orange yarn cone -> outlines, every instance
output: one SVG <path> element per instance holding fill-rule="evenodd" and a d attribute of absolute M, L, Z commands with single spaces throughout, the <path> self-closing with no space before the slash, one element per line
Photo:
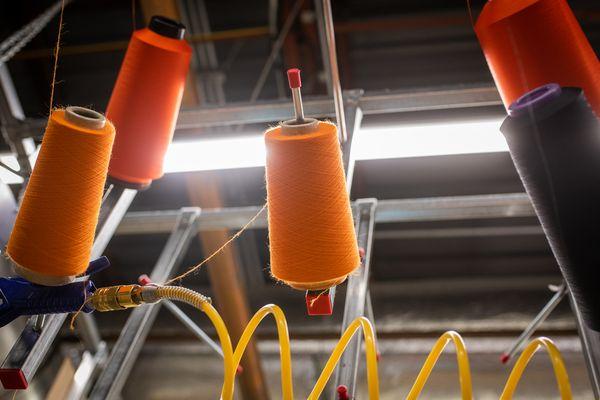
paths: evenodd
<path fill-rule="evenodd" d="M 284 134 L 281 126 L 265 132 L 267 151 L 266 173 L 271 272 L 274 277 L 297 289 L 304 290 L 315 290 L 324 289 L 340 283 L 359 266 L 360 262 L 349 199 L 347 192 L 340 148 L 335 124 L 320 121 L 315 131 L 301 134 Z"/>
<path fill-rule="evenodd" d="M 6 251 L 17 273 L 30 281 L 45 285 L 60 285 L 72 281 L 74 277 L 86 271 L 90 258 L 115 131 L 114 126 L 99 113 L 79 107 L 54 110 L 51 114 L 36 163 L 24 195 Z"/>
<path fill-rule="evenodd" d="M 114 145 L 109 171 L 109 176 L 131 188 L 141 189 L 150 185 L 153 180 L 163 176 L 163 160 L 173 135 L 180 106 L 191 56 L 191 48 L 183 39 L 185 28 L 181 24 L 163 17 L 153 17 L 148 28 L 135 31 L 132 37 L 107 108 L 107 118 L 113 122 L 118 132 Z"/>
<path fill-rule="evenodd" d="M 551 83 L 582 88 L 596 114 L 600 116 L 600 63 L 571 10 L 565 0 L 493 0 L 486 3 L 475 25 L 475 30 L 489 66 L 506 108 L 523 94 L 545 84 Z"/>

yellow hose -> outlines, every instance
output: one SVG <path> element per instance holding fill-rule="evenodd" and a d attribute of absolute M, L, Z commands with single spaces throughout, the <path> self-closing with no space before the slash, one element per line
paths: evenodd
<path fill-rule="evenodd" d="M 234 352 L 228 331 L 221 317 L 205 296 L 186 288 L 177 286 L 161 286 L 156 289 L 156 297 L 185 302 L 202 311 L 207 315 L 215 327 L 222 347 L 224 362 L 224 381 L 221 394 L 221 400 L 233 400 L 235 373 L 245 350 L 258 325 L 269 314 L 273 315 L 276 322 L 280 347 L 282 394 L 283 400 L 293 400 L 293 389 L 290 342 L 286 319 L 282 310 L 276 305 L 268 305 L 261 308 L 252 318 L 246 327 Z M 371 323 L 363 316 L 353 321 L 337 343 L 307 400 L 318 400 L 348 344 L 358 330 L 362 328 L 365 343 L 369 400 L 379 400 L 379 388 L 375 334 Z M 434 345 L 415 381 L 407 397 L 408 400 L 416 400 L 421 393 L 438 359 L 448 343 L 452 341 L 456 349 L 462 399 L 469 400 L 473 398 L 470 367 L 465 345 L 459 333 L 450 331 L 443 334 Z M 546 348 L 551 360 L 559 391 L 563 400 L 572 400 L 572 395 L 568 375 L 562 358 L 558 349 L 550 339 L 543 337 L 534 340 L 526 347 L 513 368 L 499 400 L 511 400 L 513 395 L 525 369 L 536 351 L 542 347 Z"/>
<path fill-rule="evenodd" d="M 472 388 L 470 367 L 466 348 L 461 336 L 456 332 L 452 331 L 448 331 L 439 338 L 432 349 L 416 379 L 416 380 L 407 397 L 407 400 L 414 400 L 418 398 L 436 363 L 439 357 L 449 342 L 453 341 L 455 347 L 459 371 L 459 375 L 462 397 L 463 400 L 468 400 L 472 399 Z"/>
<path fill-rule="evenodd" d="M 189 289 L 176 286 L 164 286 L 157 289 L 157 297 L 185 302 L 206 313 L 215 327 L 223 350 L 224 362 L 224 381 L 221 396 L 222 400 L 233 400 L 235 372 L 245 350 L 253 334 L 260 323 L 267 315 L 272 314 L 276 321 L 280 346 L 282 393 L 284 400 L 293 400 L 293 391 L 290 344 L 286 318 L 282 310 L 277 305 L 268 305 L 263 307 L 255 314 L 246 327 L 233 353 L 229 334 L 222 319 L 206 297 Z M 371 324 L 366 318 L 362 317 L 352 322 L 336 346 L 321 374 L 308 400 L 317 400 L 332 374 L 343 352 L 357 330 L 362 327 L 365 341 L 367 357 L 367 374 L 370 399 L 379 400 L 379 390 L 376 353 L 375 333 Z"/>
<path fill-rule="evenodd" d="M 499 400 L 508 400 L 512 399 L 513 395 L 525 369 L 535 353 L 539 348 L 544 347 L 548 352 L 553 368 L 558 388 L 562 399 L 565 400 L 572 400 L 572 395 L 568 375 L 560 352 L 554 343 L 549 339 L 545 337 L 533 339 L 523 351 L 521 355 L 518 359 L 510 374 L 504 389 Z"/>
<path fill-rule="evenodd" d="M 379 400 L 379 385 L 377 361 L 375 337 L 373 328 L 369 320 L 364 317 L 359 317 L 352 322 L 343 334 L 333 351 L 315 385 L 307 400 L 318 400 L 328 381 L 348 344 L 358 329 L 362 327 L 365 343 L 367 367 L 367 377 L 369 396 L 370 400 Z"/>
<path fill-rule="evenodd" d="M 236 347 L 233 356 L 234 369 L 239 365 L 243 354 L 251 338 L 259 324 L 267 315 L 272 314 L 276 322 L 280 347 L 281 376 L 282 388 L 282 398 L 285 400 L 293 400 L 293 391 L 290 344 L 288 328 L 286 319 L 284 314 L 280 307 L 272 304 L 261 307 L 263 308 L 256 312 L 244 330 Z"/>
<path fill-rule="evenodd" d="M 161 298 L 185 302 L 202 311 L 208 316 L 215 328 L 220 341 L 223 354 L 224 364 L 224 381 L 221 395 L 221 399 L 228 400 L 233 399 L 234 384 L 236 367 L 233 362 L 233 350 L 229 334 L 224 322 L 217 311 L 210 303 L 205 296 L 186 288 L 177 286 L 160 286 L 157 290 L 157 296 Z"/>

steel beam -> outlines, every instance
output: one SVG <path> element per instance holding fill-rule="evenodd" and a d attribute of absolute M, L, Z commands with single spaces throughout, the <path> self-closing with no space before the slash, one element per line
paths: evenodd
<path fill-rule="evenodd" d="M 90 400 L 118 399 L 122 389 L 130 373 L 160 308 L 160 303 L 137 308 L 132 311 L 121 333 L 106 362 L 106 367 L 102 372 L 89 397 Z M 185 208 L 181 211 L 174 228 L 151 274 L 151 281 L 156 282 L 165 282 L 180 262 L 188 248 L 190 242 L 196 233 L 196 223 L 200 212 L 200 208 Z"/>
<path fill-rule="evenodd" d="M 356 318 L 364 316 L 367 305 L 368 287 L 374 228 L 375 224 L 375 212 L 377 205 L 377 199 L 361 199 L 356 202 L 357 209 L 355 227 L 359 248 L 364 249 L 364 254 L 359 267 L 348 279 L 342 326 L 342 334 Z M 345 385 L 348 389 L 349 398 L 353 399 L 356 387 L 356 382 L 361 346 L 361 334 L 355 336 L 349 343 L 341 358 L 337 368 L 334 389 L 341 385 Z"/>
<path fill-rule="evenodd" d="M 505 218 L 520 217 L 533 217 L 535 214 L 527 195 L 523 193 L 508 194 L 439 197 L 431 198 L 391 200 L 379 200 L 375 216 L 376 223 L 380 224 L 406 222 Z M 158 211 L 128 212 L 115 234 L 148 234 L 169 232 L 174 225 L 177 215 L 177 211 L 171 210 Z M 258 211 L 260 207 L 249 206 L 213 209 L 204 209 L 199 219 L 198 231 L 208 231 L 222 229 L 237 230 L 246 224 Z M 267 227 L 267 212 L 258 217 L 250 229 L 263 229 Z M 355 201 L 352 207 L 356 207 Z"/>
<path fill-rule="evenodd" d="M 362 111 L 366 115 L 420 111 L 493 106 L 502 104 L 496 88 L 492 86 L 465 88 L 416 92 L 401 92 L 397 91 L 367 94 L 360 97 L 358 104 Z M 187 130 L 207 127 L 276 122 L 287 120 L 293 117 L 293 111 L 287 99 L 283 101 L 232 104 L 222 107 L 204 107 L 193 110 L 182 110 L 177 121 L 177 130 Z M 335 117 L 335 108 L 330 99 L 326 97 L 306 98 L 303 103 L 305 114 L 318 118 L 330 118 Z M 348 93 L 342 96 L 348 101 Z"/>
<path fill-rule="evenodd" d="M 492 86 L 460 88 L 414 92 L 392 91 L 370 93 L 360 96 L 357 104 L 364 115 L 373 115 L 433 110 L 438 110 L 498 106 L 502 104 L 496 88 Z M 293 118 L 293 111 L 287 99 L 270 102 L 240 103 L 229 103 L 225 106 L 205 106 L 194 109 L 182 110 L 179 114 L 176 127 L 176 134 L 208 127 L 219 127 L 251 124 L 279 122 Z M 330 99 L 326 97 L 313 97 L 304 99 L 303 103 L 305 114 L 318 118 L 335 118 L 335 108 Z M 29 120 L 18 129 L 22 137 L 28 137 L 35 133 L 41 135 L 45 122 L 41 120 Z M 345 106 L 349 101 L 353 91 L 345 91 L 343 95 Z"/>

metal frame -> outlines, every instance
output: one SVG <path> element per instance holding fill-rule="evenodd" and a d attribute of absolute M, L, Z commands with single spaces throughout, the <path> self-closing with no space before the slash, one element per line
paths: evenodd
<path fill-rule="evenodd" d="M 361 264 L 357 270 L 348 280 L 342 327 L 343 333 L 355 319 L 365 315 L 365 311 L 370 310 L 372 314 L 370 295 L 368 288 L 375 222 L 375 212 L 377 205 L 377 199 L 362 199 L 356 201 L 355 226 L 359 248 L 364 249 L 364 255 L 361 260 Z M 341 385 L 346 385 L 350 398 L 354 398 L 361 346 L 361 335 L 355 335 L 346 348 L 337 367 L 334 390 Z"/>
<path fill-rule="evenodd" d="M 524 193 L 458 196 L 410 199 L 378 200 L 375 216 L 375 223 L 380 224 L 406 222 L 504 218 L 519 217 L 534 217 L 535 213 L 528 196 Z M 128 212 L 117 229 L 116 235 L 139 234 L 168 233 L 173 229 L 179 212 L 178 210 L 163 210 L 159 211 L 146 211 Z M 258 206 L 233 207 L 214 209 L 203 209 L 197 227 L 199 232 L 220 229 L 237 230 L 244 226 L 259 210 Z M 257 218 L 248 229 L 262 229 L 267 228 L 267 210 Z M 356 208 L 359 202 L 355 201 L 351 207 Z"/>
<path fill-rule="evenodd" d="M 424 91 L 417 92 L 395 91 L 361 95 L 357 103 L 364 115 L 373 115 L 421 111 L 497 106 L 502 104 L 496 88 L 492 86 Z M 293 110 L 288 99 L 268 102 L 244 103 L 231 104 L 221 107 L 208 106 L 192 110 L 182 110 L 179 115 L 176 128 L 180 131 L 219 126 L 228 126 L 274 122 L 287 120 L 293 118 Z M 328 118 L 335 117 L 335 110 L 330 98 L 326 97 L 313 97 L 303 99 L 304 113 L 316 118 Z M 343 96 L 347 105 L 352 91 L 345 91 Z"/>
<path fill-rule="evenodd" d="M 105 368 L 100 375 L 89 397 L 90 400 L 118 399 L 122 388 L 131 371 L 140 351 L 160 308 L 160 303 L 137 308 L 132 311 L 122 331 L 107 360 Z M 200 208 L 183 208 L 179 214 L 173 230 L 153 270 L 150 278 L 154 282 L 163 282 L 167 280 L 173 271 L 179 264 L 188 248 L 191 239 L 195 236 L 197 229 L 196 225 L 200 212 Z"/>

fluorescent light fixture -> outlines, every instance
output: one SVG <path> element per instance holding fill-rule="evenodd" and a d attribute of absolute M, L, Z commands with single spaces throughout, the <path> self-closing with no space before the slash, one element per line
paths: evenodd
<path fill-rule="evenodd" d="M 474 121 L 461 121 L 441 123 L 424 123 L 360 129 L 355 137 L 351 157 L 357 160 L 369 160 L 479 153 L 500 152 L 508 152 L 508 147 L 499 129 L 502 119 L 497 118 Z M 260 167 L 265 165 L 266 152 L 263 135 L 244 135 L 232 137 L 173 141 L 167 152 L 164 167 L 165 173 L 232 169 L 239 168 Z M 0 180 L 9 184 L 22 182 L 21 178 L 0 167 Z M 15 156 L 8 154 L 0 155 L 0 159 L 12 167 L 18 168 Z"/>
<path fill-rule="evenodd" d="M 487 120 L 415 124 L 361 129 L 355 137 L 351 156 L 356 160 L 368 160 L 462 154 L 497 152 L 508 152 L 508 147 L 499 129 L 502 119 L 485 119 Z M 214 139 L 203 139 L 187 141 L 175 141 L 168 150 L 164 168 L 166 173 L 255 167 L 264 166 L 266 154 L 262 135 L 252 135 Z"/>
<path fill-rule="evenodd" d="M 262 135 L 252 135 L 218 139 L 204 139 L 184 141 L 175 141 L 170 145 L 165 158 L 164 169 L 165 173 L 214 170 L 256 167 L 265 165 L 266 151 Z"/>
<path fill-rule="evenodd" d="M 502 119 L 490 119 L 488 120 L 423 124 L 361 129 L 359 133 L 354 140 L 352 148 L 352 157 L 357 160 L 368 160 L 432 156 L 497 152 L 507 152 L 508 148 L 504 138 L 499 129 Z"/>

